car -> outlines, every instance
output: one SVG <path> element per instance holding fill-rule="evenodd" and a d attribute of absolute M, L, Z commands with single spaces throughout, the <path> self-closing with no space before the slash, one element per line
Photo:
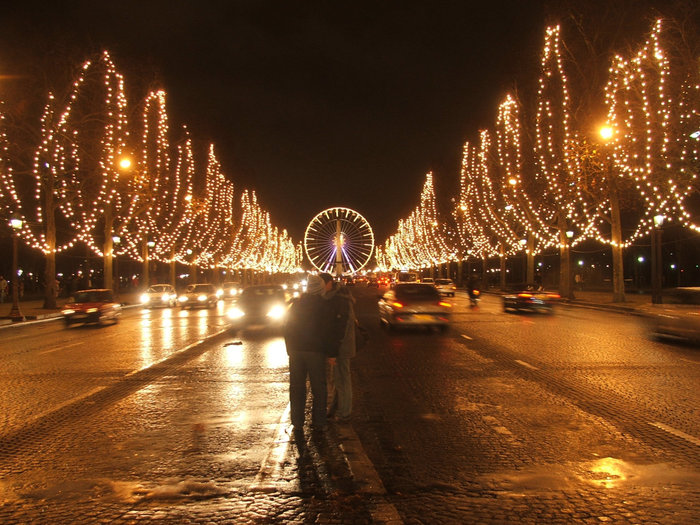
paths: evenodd
<path fill-rule="evenodd" d="M 102 324 L 109 321 L 117 323 L 121 314 L 122 308 L 120 303 L 114 300 L 113 293 L 111 289 L 83 289 L 75 292 L 66 304 L 62 311 L 63 318 L 65 326 L 68 327 L 74 324 L 80 324 L 95 323 Z"/>
<path fill-rule="evenodd" d="M 456 290 L 456 286 L 452 279 L 446 278 L 437 278 L 434 283 L 439 292 L 444 295 L 454 297 Z"/>
<path fill-rule="evenodd" d="M 177 305 L 177 294 L 175 288 L 169 284 L 156 284 L 149 287 L 140 297 L 142 305 L 147 308 L 156 307 L 172 307 Z"/>
<path fill-rule="evenodd" d="M 652 336 L 658 338 L 673 338 L 687 341 L 694 344 L 700 344 L 700 287 L 679 287 L 669 290 L 664 290 L 662 297 L 663 304 L 650 304 L 639 309 L 643 316 L 643 321 Z"/>
<path fill-rule="evenodd" d="M 260 328 L 282 328 L 286 315 L 288 304 L 286 291 L 282 285 L 267 284 L 269 285 L 256 285 L 245 287 L 227 313 L 233 327 L 237 329 Z"/>
<path fill-rule="evenodd" d="M 444 331 L 447 330 L 451 317 L 452 305 L 443 299 L 434 285 L 422 283 L 397 283 L 393 288 L 380 297 L 378 304 L 380 323 L 390 329 L 412 326 L 436 327 Z"/>
<path fill-rule="evenodd" d="M 225 300 L 232 300 L 242 291 L 242 286 L 240 282 L 236 281 L 229 281 L 222 283 L 221 288 L 216 293 L 220 292 L 219 297 Z"/>
<path fill-rule="evenodd" d="M 200 284 L 191 284 L 187 286 L 184 292 L 177 298 L 181 309 L 202 307 L 209 308 L 215 308 L 218 302 L 218 298 L 216 292 L 216 288 L 211 284 L 202 283 Z"/>
<path fill-rule="evenodd" d="M 518 312 L 527 311 L 531 312 L 552 313 L 555 305 L 561 297 L 557 292 L 549 291 L 544 290 L 541 286 L 534 284 L 518 284 L 512 286 L 508 293 L 504 294 L 502 297 L 504 312 Z"/>

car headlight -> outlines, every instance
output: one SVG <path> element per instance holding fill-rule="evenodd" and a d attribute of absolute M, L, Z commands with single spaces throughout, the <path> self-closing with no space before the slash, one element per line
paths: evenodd
<path fill-rule="evenodd" d="M 216 292 L 217 299 L 218 297 L 222 297 L 224 293 L 223 289 L 218 289 Z"/>
<path fill-rule="evenodd" d="M 98 312 L 98 308 L 90 308 L 86 310 L 86 313 L 93 313 Z"/>
<path fill-rule="evenodd" d="M 281 305 L 276 305 L 271 308 L 267 314 L 268 317 L 272 319 L 281 319 L 285 314 L 285 308 Z"/>
<path fill-rule="evenodd" d="M 202 294 L 198 296 L 197 299 L 200 302 L 205 302 L 207 300 L 207 296 L 203 294 Z"/>
<path fill-rule="evenodd" d="M 70 315 L 75 313 L 75 310 L 71 309 L 66 309 L 62 311 L 63 316 L 64 315 Z"/>
<path fill-rule="evenodd" d="M 229 310 L 227 314 L 229 318 L 234 319 L 239 319 L 245 316 L 245 312 L 243 312 L 240 308 L 234 307 Z"/>
<path fill-rule="evenodd" d="M 140 300 L 142 304 L 144 304 L 148 303 L 150 299 L 149 295 L 144 293 L 140 296 Z"/>
<path fill-rule="evenodd" d="M 187 296 L 180 296 L 178 299 L 179 302 L 186 302 L 188 300 Z"/>
<path fill-rule="evenodd" d="M 170 301 L 171 297 L 169 293 L 164 293 L 163 295 L 162 293 L 161 300 L 162 302 L 166 302 Z"/>

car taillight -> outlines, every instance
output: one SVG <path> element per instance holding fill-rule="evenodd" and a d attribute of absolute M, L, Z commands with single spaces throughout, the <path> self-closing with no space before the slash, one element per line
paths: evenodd
<path fill-rule="evenodd" d="M 529 293 L 520 293 L 519 292 L 518 297 L 527 298 L 531 298 L 533 295 Z"/>
<path fill-rule="evenodd" d="M 480 295 L 480 291 L 478 290 L 473 290 L 473 292 L 472 292 L 474 296 L 476 296 Z"/>
<path fill-rule="evenodd" d="M 444 301 L 440 301 L 438 304 L 439 306 L 446 307 L 452 307 L 452 304 Z"/>
<path fill-rule="evenodd" d="M 404 306 L 405 305 L 399 302 L 391 302 L 392 306 L 396 308 L 403 308 Z"/>
<path fill-rule="evenodd" d="M 551 299 L 560 299 L 560 295 L 558 294 L 548 294 L 547 297 Z"/>

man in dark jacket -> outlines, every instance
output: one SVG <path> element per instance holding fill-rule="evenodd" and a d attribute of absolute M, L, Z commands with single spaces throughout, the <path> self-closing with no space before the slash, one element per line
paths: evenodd
<path fill-rule="evenodd" d="M 307 291 L 293 303 L 289 310 L 284 334 L 286 347 L 289 358 L 290 388 L 290 410 L 295 440 L 299 449 L 304 447 L 303 427 L 304 423 L 306 398 L 306 379 L 309 378 L 313 400 L 312 409 L 312 429 L 317 432 L 323 432 L 327 425 L 326 403 L 327 399 L 326 368 L 326 359 L 335 359 L 343 334 L 338 331 L 325 301 L 321 295 L 324 289 L 324 284 L 321 278 L 315 275 L 310 275 L 307 282 Z"/>

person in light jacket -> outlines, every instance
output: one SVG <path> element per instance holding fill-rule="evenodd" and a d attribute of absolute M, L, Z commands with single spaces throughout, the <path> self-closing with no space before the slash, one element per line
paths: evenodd
<path fill-rule="evenodd" d="M 336 283 L 330 274 L 323 273 L 319 276 L 325 281 L 325 290 L 323 296 L 328 303 L 335 319 L 341 325 L 336 329 L 344 334 L 340 345 L 335 363 L 332 367 L 330 392 L 329 416 L 340 422 L 345 422 L 349 420 L 352 412 L 352 387 L 350 361 L 356 354 L 355 326 L 357 321 L 354 309 L 355 300 L 347 288 Z"/>

